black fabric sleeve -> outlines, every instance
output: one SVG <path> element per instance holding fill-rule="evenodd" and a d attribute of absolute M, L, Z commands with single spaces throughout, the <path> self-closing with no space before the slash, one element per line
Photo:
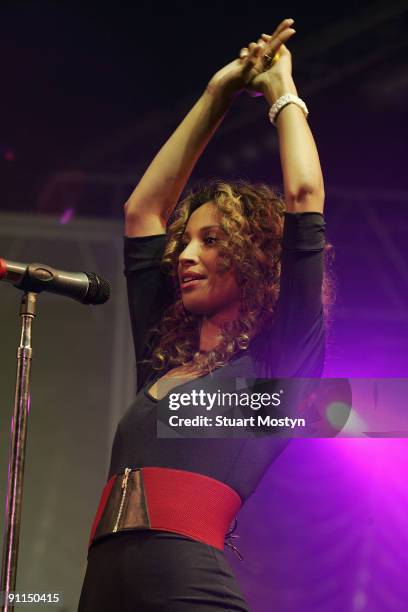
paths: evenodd
<path fill-rule="evenodd" d="M 271 377 L 320 377 L 323 371 L 325 334 L 322 301 L 322 290 L 325 237 L 325 224 L 323 214 L 315 212 L 293 213 L 286 212 L 285 216 L 282 246 L 280 291 L 273 325 L 260 334 L 257 348 L 259 360 L 264 361 L 264 374 Z"/>
<path fill-rule="evenodd" d="M 157 325 L 166 309 L 172 302 L 174 298 L 174 291 L 171 279 L 161 266 L 161 261 L 164 251 L 166 237 L 165 233 L 151 236 L 124 238 L 124 271 L 127 281 L 128 303 L 134 343 L 137 371 L 137 391 L 142 387 L 148 375 L 148 368 L 140 362 L 150 357 L 155 341 L 155 336 L 151 330 Z"/>

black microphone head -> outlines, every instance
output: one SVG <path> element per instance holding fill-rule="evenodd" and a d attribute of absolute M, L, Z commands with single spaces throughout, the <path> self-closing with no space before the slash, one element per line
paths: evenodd
<path fill-rule="evenodd" d="M 111 286 L 109 282 L 104 278 L 99 276 L 94 273 L 86 273 L 89 280 L 89 287 L 87 292 L 85 296 L 81 301 L 85 304 L 91 304 L 95 305 L 104 303 L 109 299 Z"/>

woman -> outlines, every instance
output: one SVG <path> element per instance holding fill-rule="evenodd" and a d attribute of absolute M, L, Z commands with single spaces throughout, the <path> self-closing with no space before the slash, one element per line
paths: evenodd
<path fill-rule="evenodd" d="M 322 299 L 324 224 L 322 215 L 324 198 L 323 181 L 316 147 L 305 117 L 307 110 L 298 96 L 291 74 L 291 56 L 284 43 L 294 34 L 292 19 L 285 19 L 271 35 L 265 35 L 241 50 L 240 57 L 215 74 L 199 100 L 154 159 L 126 204 L 125 270 L 137 362 L 138 390 L 136 399 L 119 424 L 113 444 L 110 473 L 92 529 L 88 565 L 78 611 L 181 611 L 249 610 L 223 554 L 224 539 L 233 518 L 286 443 L 277 439 L 170 439 L 156 438 L 157 403 L 173 388 L 194 389 L 194 379 L 248 376 L 265 377 L 320 376 L 323 364 L 324 334 Z M 272 108 L 270 116 L 278 131 L 284 186 L 284 203 L 269 187 L 239 182 L 234 183 L 212 182 L 183 200 L 166 236 L 166 226 L 194 166 L 214 131 L 218 128 L 234 97 L 245 88 L 262 93 Z"/>

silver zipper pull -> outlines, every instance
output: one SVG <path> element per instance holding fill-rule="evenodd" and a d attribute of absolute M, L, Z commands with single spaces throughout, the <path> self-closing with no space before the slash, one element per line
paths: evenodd
<path fill-rule="evenodd" d="M 121 487 L 122 489 L 126 488 L 128 480 L 129 474 L 131 472 L 131 468 L 125 468 L 124 477 L 123 475 Z"/>
<path fill-rule="evenodd" d="M 118 513 L 115 524 L 113 528 L 113 532 L 117 532 L 119 526 L 119 522 L 121 517 L 127 490 L 127 486 L 129 475 L 130 471 L 131 473 L 131 468 L 125 468 L 124 476 L 123 476 L 121 484 L 122 493 L 121 498 L 120 506 L 118 512 Z"/>

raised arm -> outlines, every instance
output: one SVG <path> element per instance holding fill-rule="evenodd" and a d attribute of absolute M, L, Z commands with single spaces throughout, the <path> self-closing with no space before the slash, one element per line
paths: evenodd
<path fill-rule="evenodd" d="M 181 123 L 156 155 L 125 205 L 126 236 L 140 236 L 164 233 L 167 220 L 174 208 L 195 165 L 208 142 L 220 124 L 229 106 L 230 100 L 219 91 L 208 87 Z"/>
<path fill-rule="evenodd" d="M 234 97 L 250 83 L 255 75 L 259 73 L 262 63 L 260 56 L 261 48 L 253 43 L 247 53 L 241 53 L 240 57 L 228 64 L 213 76 L 205 91 L 181 123 L 156 155 L 125 205 L 125 232 L 128 237 L 159 234 L 165 232 L 166 223 L 176 204 L 203 150 L 220 124 Z M 292 35 L 284 21 L 280 26 L 280 41 L 286 41 Z"/>
<path fill-rule="evenodd" d="M 275 123 L 278 133 L 280 157 L 282 170 L 286 208 L 288 212 L 323 212 L 324 202 L 324 183 L 317 148 L 311 131 L 303 111 L 298 105 L 291 103 L 283 107 L 277 116 Z M 286 94 L 298 95 L 296 87 L 292 77 L 292 66 L 291 55 L 284 43 L 284 39 L 278 28 L 271 36 L 264 34 L 255 46 L 260 49 L 263 57 L 267 56 L 272 57 L 279 51 L 279 59 L 268 68 L 253 78 L 250 84 L 250 88 L 262 93 L 271 107 L 280 97 Z M 292 18 L 285 21 L 290 32 L 295 33 Z M 257 49 L 252 46 L 246 51 L 258 54 Z"/>

